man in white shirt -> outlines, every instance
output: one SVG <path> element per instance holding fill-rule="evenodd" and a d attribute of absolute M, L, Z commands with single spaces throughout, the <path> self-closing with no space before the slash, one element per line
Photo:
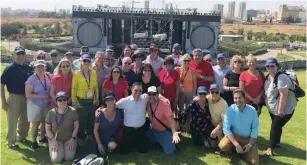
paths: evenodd
<path fill-rule="evenodd" d="M 120 147 L 120 154 L 129 154 L 132 147 L 136 147 L 137 151 L 141 153 L 146 153 L 148 150 L 148 146 L 149 142 L 146 136 L 150 123 L 146 119 L 146 108 L 148 101 L 148 94 L 142 94 L 143 90 L 142 89 L 142 84 L 137 82 L 132 85 L 131 90 L 132 94 L 125 98 L 120 99 L 116 104 L 117 108 L 124 109 L 124 123 L 123 136 L 121 140 Z M 168 101 L 163 96 L 159 95 L 160 98 L 166 102 Z"/>
<path fill-rule="evenodd" d="M 219 87 L 223 87 L 223 80 L 226 74 L 227 73 L 232 70 L 231 69 L 229 65 L 228 66 L 225 56 L 221 53 L 217 55 L 217 65 L 213 67 L 214 72 L 215 82 Z M 222 89 L 224 88 L 220 88 L 220 93 L 222 98 L 223 96 L 224 90 Z"/>

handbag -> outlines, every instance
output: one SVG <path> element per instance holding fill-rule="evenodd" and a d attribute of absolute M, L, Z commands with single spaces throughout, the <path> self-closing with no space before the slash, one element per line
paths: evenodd
<path fill-rule="evenodd" d="M 93 106 L 94 103 L 92 102 L 94 101 L 92 97 L 92 99 L 83 99 L 77 96 L 77 99 L 80 106 L 84 107 L 89 106 Z"/>

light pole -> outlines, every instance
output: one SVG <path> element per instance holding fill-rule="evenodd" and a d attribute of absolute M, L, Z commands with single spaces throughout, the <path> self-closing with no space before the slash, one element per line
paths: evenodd
<path fill-rule="evenodd" d="M 132 0 L 131 13 L 131 28 L 130 32 L 131 38 L 131 43 L 129 44 L 133 44 L 133 37 L 134 39 L 133 32 L 133 11 L 135 2 L 136 3 L 140 3 L 137 1 Z"/>

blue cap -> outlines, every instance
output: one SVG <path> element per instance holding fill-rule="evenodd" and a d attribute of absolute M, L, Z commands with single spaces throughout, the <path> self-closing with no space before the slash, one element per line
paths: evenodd
<path fill-rule="evenodd" d="M 50 51 L 50 55 L 54 54 L 58 55 L 58 51 L 54 49 Z"/>
<path fill-rule="evenodd" d="M 114 93 L 107 93 L 106 95 L 105 93 L 104 100 L 114 100 L 115 98 L 115 97 Z"/>
<path fill-rule="evenodd" d="M 85 54 L 81 56 L 81 60 L 91 60 L 91 56 L 87 54 Z"/>
<path fill-rule="evenodd" d="M 266 60 L 265 66 L 272 65 L 276 65 L 277 67 L 278 63 L 278 62 L 276 58 L 270 58 Z"/>
<path fill-rule="evenodd" d="M 15 49 L 15 51 L 16 53 L 21 52 L 25 52 L 25 48 L 21 46 L 17 46 Z"/>
<path fill-rule="evenodd" d="M 219 91 L 219 86 L 216 84 L 211 84 L 210 86 L 210 90 L 214 89 L 218 89 Z"/>
<path fill-rule="evenodd" d="M 197 93 L 208 93 L 206 89 L 206 87 L 202 86 L 201 86 L 197 88 Z"/>
<path fill-rule="evenodd" d="M 72 55 L 72 56 L 75 55 L 71 52 L 67 52 L 66 51 L 65 56 Z"/>
<path fill-rule="evenodd" d="M 56 100 L 61 97 L 63 97 L 67 98 L 67 96 L 66 92 L 62 91 L 61 91 L 57 93 L 56 96 Z"/>
<path fill-rule="evenodd" d="M 224 54 L 222 53 L 220 53 L 217 55 L 217 59 L 220 58 L 225 58 Z"/>

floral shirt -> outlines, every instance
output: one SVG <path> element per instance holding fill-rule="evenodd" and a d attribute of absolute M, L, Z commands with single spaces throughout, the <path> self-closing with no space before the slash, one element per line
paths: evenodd
<path fill-rule="evenodd" d="M 206 102 L 205 107 L 203 110 L 200 106 L 196 101 L 189 104 L 185 110 L 180 118 L 181 118 L 184 120 L 189 113 L 191 116 L 190 130 L 194 133 L 192 134 L 207 136 L 205 137 L 209 137 L 213 129 L 213 125 L 211 123 L 211 114 L 210 114 L 208 101 L 206 98 Z"/>

